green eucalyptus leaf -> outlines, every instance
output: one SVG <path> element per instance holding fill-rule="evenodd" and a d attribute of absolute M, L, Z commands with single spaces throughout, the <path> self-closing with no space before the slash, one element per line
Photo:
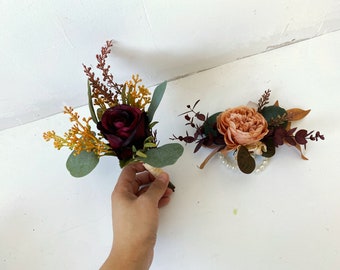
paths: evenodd
<path fill-rule="evenodd" d="M 98 120 L 101 121 L 102 115 L 103 115 L 105 111 L 101 108 L 99 108 L 98 107 L 97 112 L 98 119 L 97 122 Z"/>
<path fill-rule="evenodd" d="M 152 129 L 155 125 L 159 123 L 160 122 L 155 121 L 153 123 L 152 121 L 149 125 L 149 128 Z"/>
<path fill-rule="evenodd" d="M 72 176 L 77 177 L 82 177 L 88 174 L 95 168 L 99 161 L 99 157 L 93 152 L 81 151 L 78 155 L 74 155 L 74 151 L 73 151 L 68 158 L 66 164 L 66 166 Z"/>
<path fill-rule="evenodd" d="M 148 116 L 149 121 L 151 122 L 156 111 L 161 101 L 165 91 L 167 84 L 167 83 L 165 80 L 164 82 L 158 85 L 155 89 L 152 97 L 151 102 L 149 106 L 147 114 Z"/>
<path fill-rule="evenodd" d="M 145 153 L 139 150 L 136 152 L 136 156 L 143 158 L 146 158 L 147 156 Z"/>
<path fill-rule="evenodd" d="M 144 144 L 147 143 L 153 142 L 152 143 L 155 141 L 155 137 L 154 136 L 150 136 L 148 137 L 144 140 Z"/>
<path fill-rule="evenodd" d="M 256 164 L 254 159 L 250 154 L 248 150 L 245 146 L 240 146 L 238 150 L 237 156 L 237 160 L 238 166 L 241 171 L 246 174 L 250 174 L 251 173 L 255 170 Z"/>
<path fill-rule="evenodd" d="M 152 142 L 147 142 L 145 143 L 144 143 L 143 147 L 146 148 L 153 148 L 157 147 L 157 144 L 156 144 Z"/>
<path fill-rule="evenodd" d="M 98 123 L 98 119 L 97 119 L 93 105 L 92 99 L 91 88 L 90 82 L 88 79 L 87 83 L 88 89 L 88 104 L 90 112 L 92 119 L 96 124 Z"/>
<path fill-rule="evenodd" d="M 184 149 L 182 145 L 178 143 L 170 143 L 159 147 L 150 149 L 146 151 L 146 153 L 147 157 L 145 158 L 137 157 L 137 159 L 154 167 L 160 168 L 166 166 L 174 164 L 183 153 Z"/>

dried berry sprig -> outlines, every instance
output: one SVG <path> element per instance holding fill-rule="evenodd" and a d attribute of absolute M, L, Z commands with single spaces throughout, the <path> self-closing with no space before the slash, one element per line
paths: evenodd
<path fill-rule="evenodd" d="M 186 143 L 191 143 L 195 142 L 196 146 L 194 149 L 194 153 L 198 152 L 202 146 L 214 149 L 212 153 L 216 153 L 225 147 L 225 143 L 222 135 L 217 131 L 216 124 L 216 118 L 219 113 L 217 113 L 211 116 L 202 114 L 201 112 L 194 110 L 200 100 L 197 100 L 193 106 L 189 105 L 185 106 L 190 110 L 185 111 L 184 113 L 180 114 L 180 116 L 184 115 L 184 119 L 186 120 L 186 126 L 191 126 L 194 130 L 193 135 L 190 135 L 187 130 L 185 136 L 175 136 L 174 134 L 171 140 L 177 140 L 182 141 Z M 211 158 L 214 154 L 211 154 L 206 158 L 200 166 L 202 169 L 205 165 Z"/>
<path fill-rule="evenodd" d="M 101 54 L 97 54 L 96 57 L 98 64 L 97 63 L 97 68 L 102 71 L 103 81 L 107 83 L 108 87 L 114 89 L 118 92 L 120 92 L 122 85 L 115 82 L 112 73 L 110 73 L 110 67 L 112 66 L 108 65 L 106 67 L 106 59 L 111 52 L 111 48 L 113 45 L 113 40 L 108 40 L 110 41 L 106 41 L 106 45 L 101 48 Z"/>
<path fill-rule="evenodd" d="M 119 84 L 114 81 L 114 77 L 110 71 L 110 65 L 106 64 L 106 60 L 111 51 L 113 44 L 112 39 L 111 41 L 106 41 L 106 45 L 101 48 L 101 53 L 96 55 L 97 63 L 97 68 L 102 71 L 102 81 L 98 76 L 97 78 L 91 68 L 83 64 L 85 74 L 87 75 L 89 83 L 91 104 L 101 108 L 97 112 L 99 119 L 102 113 L 108 108 L 113 107 L 119 104 L 125 104 L 142 109 L 151 102 L 151 92 L 143 85 L 139 85 L 142 81 L 138 75 L 132 75 L 132 79 L 123 84 Z"/>
<path fill-rule="evenodd" d="M 88 67 L 83 63 L 84 72 L 88 78 L 89 83 L 92 89 L 91 97 L 93 100 L 93 104 L 99 106 L 103 110 L 109 107 L 113 107 L 119 103 L 119 98 L 121 94 L 121 91 L 124 85 L 114 82 L 113 76 L 110 72 L 110 65 L 106 65 L 106 60 L 110 52 L 113 45 L 113 41 L 106 41 L 106 43 L 101 49 L 101 53 L 96 55 L 97 62 L 97 68 L 102 71 L 103 81 L 101 81 L 99 77 L 96 77 L 91 67 Z"/>
<path fill-rule="evenodd" d="M 269 101 L 271 90 L 267 89 L 258 101 L 258 111 L 260 112 L 263 108 L 265 105 L 269 104 Z"/>
<path fill-rule="evenodd" d="M 203 114 L 199 112 L 195 111 L 195 107 L 196 107 L 200 100 L 197 100 L 194 104 L 193 106 L 189 105 L 185 106 L 189 109 L 178 116 L 183 116 L 184 114 L 184 118 L 186 121 L 185 126 L 189 126 L 193 128 L 195 131 L 193 135 L 189 135 L 188 131 L 186 131 L 186 135 L 184 136 L 177 136 L 173 135 L 172 140 L 176 140 L 183 141 L 186 143 L 192 143 L 196 141 L 197 143 L 201 141 L 202 137 L 204 137 L 204 135 L 202 131 L 202 127 L 204 123 L 205 120 L 207 119 L 208 115 L 206 116 Z M 200 123 L 201 124 L 196 123 L 197 119 Z"/>
<path fill-rule="evenodd" d="M 109 107 L 111 107 L 117 104 L 118 104 L 118 93 L 114 94 L 104 83 L 100 81 L 99 77 L 95 77 L 95 74 L 90 67 L 83 65 L 85 74 L 88 78 L 89 83 L 92 89 L 91 97 L 93 100 L 93 104 L 98 106 L 103 110 L 104 110 Z"/>
<path fill-rule="evenodd" d="M 197 100 L 194 104 L 193 106 L 189 105 L 186 106 L 189 110 L 180 114 L 179 116 L 185 115 L 184 116 L 184 117 L 187 122 L 185 125 L 189 125 L 194 128 L 198 128 L 199 126 L 196 124 L 194 124 L 195 119 L 196 119 L 203 122 L 205 121 L 207 117 L 203 114 L 199 112 L 194 111 L 195 108 L 200 101 L 201 100 Z"/>

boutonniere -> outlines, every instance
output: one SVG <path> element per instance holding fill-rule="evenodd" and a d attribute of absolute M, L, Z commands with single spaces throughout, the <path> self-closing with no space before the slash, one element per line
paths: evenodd
<path fill-rule="evenodd" d="M 179 143 L 159 144 L 155 127 L 158 122 L 154 120 L 154 115 L 161 101 L 166 88 L 166 82 L 162 83 L 155 88 L 152 95 L 148 88 L 143 85 L 141 78 L 137 75 L 132 75 L 132 79 L 123 83 L 117 83 L 110 71 L 110 65 L 107 65 L 106 60 L 111 51 L 112 41 L 107 41 L 101 50 L 100 54 L 96 55 L 97 61 L 97 68 L 101 73 L 101 78 L 96 76 L 91 67 L 83 65 L 85 74 L 88 80 L 88 87 L 87 92 L 90 117 L 82 117 L 71 107 L 64 107 L 64 113 L 68 115 L 73 126 L 62 136 L 57 135 L 55 131 L 44 132 L 43 136 L 46 141 L 53 140 L 55 148 L 60 149 L 64 147 L 71 149 L 71 153 L 66 163 L 67 168 L 72 176 L 79 177 L 85 176 L 93 170 L 102 156 L 113 156 L 117 158 L 121 167 L 136 161 L 141 161 L 150 166 L 158 168 L 174 164 L 182 154 L 183 148 Z"/>

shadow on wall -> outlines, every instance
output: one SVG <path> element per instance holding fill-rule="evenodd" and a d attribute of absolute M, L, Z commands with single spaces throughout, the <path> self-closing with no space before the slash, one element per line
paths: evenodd
<path fill-rule="evenodd" d="M 235 49 L 230 49 L 223 53 L 216 55 L 211 51 L 199 47 L 193 48 L 189 51 L 172 51 L 171 49 L 162 51 L 158 50 L 142 49 L 142 48 L 127 46 L 118 42 L 114 42 L 111 54 L 108 61 L 111 66 L 111 70 L 114 75 L 119 69 L 119 74 L 115 77 L 118 82 L 124 82 L 130 79 L 132 75 L 126 72 L 130 70 L 133 74 L 138 73 L 141 77 L 146 85 L 150 87 L 156 85 L 165 80 L 171 81 L 204 71 L 238 60 L 269 51 L 301 42 L 310 39 L 305 37 L 298 39 L 293 38 L 289 40 L 285 39 L 283 40 L 281 36 L 277 35 L 266 38 L 260 38 L 251 44 L 241 44 Z"/>
<path fill-rule="evenodd" d="M 119 43 L 115 42 L 109 59 L 111 66 L 111 70 L 113 74 L 119 69 L 119 76 L 115 78 L 122 82 L 131 78 L 131 74 L 122 72 L 126 71 L 130 71 L 133 73 L 138 73 L 141 77 L 146 85 L 153 86 L 164 80 L 172 80 L 192 73 L 193 67 L 203 69 L 211 68 L 210 63 L 203 62 L 203 57 L 197 57 L 197 52 L 193 51 L 189 53 L 177 53 L 169 51 L 151 50 L 134 47 L 125 46 Z M 121 66 L 125 68 L 118 69 Z"/>

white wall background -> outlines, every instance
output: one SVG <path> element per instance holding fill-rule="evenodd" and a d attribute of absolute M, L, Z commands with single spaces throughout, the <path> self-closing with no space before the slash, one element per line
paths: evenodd
<path fill-rule="evenodd" d="M 196 168 L 211 151 L 203 149 L 193 155 L 194 145 L 187 145 L 181 159 L 173 166 L 165 167 L 176 187 L 171 203 L 161 211 L 160 225 L 152 270 L 340 270 L 340 185 L 339 170 L 340 144 L 340 126 L 335 124 L 340 118 L 339 104 L 340 96 L 340 30 L 320 37 L 223 65 L 217 68 L 170 82 L 154 119 L 159 120 L 157 137 L 163 145 L 169 141 L 168 136 L 185 134 L 184 118 L 175 116 L 184 111 L 186 105 L 202 99 L 197 108 L 203 113 L 220 111 L 225 108 L 245 104 L 250 100 L 256 101 L 264 89 L 272 89 L 271 102 L 279 100 L 282 107 L 311 109 L 311 113 L 304 119 L 293 125 L 310 130 L 320 130 L 326 139 L 316 143 L 308 143 L 306 153 L 309 161 L 302 161 L 296 149 L 282 146 L 261 174 L 246 175 L 227 169 L 216 156 L 202 171 Z M 102 158 L 97 168 L 89 175 L 80 179 L 73 178 L 64 166 L 70 152 L 67 148 L 60 151 L 54 150 L 52 144 L 43 141 L 42 132 L 53 129 L 60 135 L 71 127 L 64 114 L 57 115 L 0 132 L 0 270 L 89 270 L 98 269 L 111 249 L 112 235 L 110 195 L 120 172 L 117 160 L 111 157 Z M 90 115 L 86 105 L 76 110 L 83 116 Z"/>
<path fill-rule="evenodd" d="M 0 0 L 0 78 L 1 84 L 0 107 L 0 130 L 15 126 L 53 114 L 61 111 L 64 104 L 78 106 L 86 104 L 86 81 L 81 64 L 95 64 L 95 55 L 106 40 L 113 39 L 117 42 L 110 60 L 118 82 L 122 82 L 129 78 L 131 73 L 140 73 L 146 85 L 153 85 L 160 82 L 223 64 L 237 59 L 269 50 L 340 29 L 340 0 L 311 1 L 307 0 L 245 0 L 241 1 L 229 0 L 186 0 L 131 0 L 117 1 L 101 0 L 97 1 L 83 0 Z"/>

